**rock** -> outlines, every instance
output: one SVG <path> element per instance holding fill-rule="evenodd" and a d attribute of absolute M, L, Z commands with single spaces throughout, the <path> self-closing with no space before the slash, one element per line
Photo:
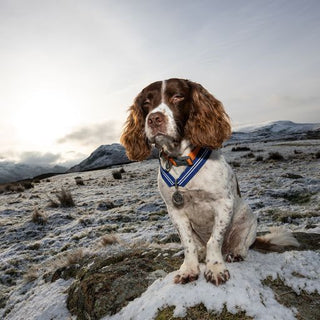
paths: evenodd
<path fill-rule="evenodd" d="M 282 174 L 281 176 L 286 178 L 293 179 L 299 179 L 303 178 L 302 176 L 294 173 L 284 173 L 286 174 Z"/>
<path fill-rule="evenodd" d="M 75 266 L 69 266 L 66 268 L 60 268 L 54 272 L 51 280 L 54 281 L 61 277 L 67 279 L 71 276 L 77 278 L 68 291 L 67 306 L 71 313 L 76 316 L 78 320 L 93 319 L 99 319 L 104 316 L 114 314 L 118 312 L 131 301 L 140 296 L 148 287 L 154 281 L 165 276 L 169 273 L 178 269 L 183 261 L 183 255 L 177 255 L 178 249 L 141 248 L 129 249 L 118 249 L 114 255 L 104 256 L 95 256 L 88 258 L 84 258 L 76 263 Z M 304 233 L 294 233 L 294 235 L 300 243 L 300 248 L 287 248 L 287 250 L 320 250 L 320 234 Z M 187 310 L 193 314 L 204 316 L 200 319 L 212 319 L 208 317 L 210 313 L 202 308 L 195 307 L 195 310 Z M 158 315 L 159 319 L 164 319 L 167 314 L 171 314 L 171 308 L 166 311 L 161 311 Z M 294 305 L 296 297 L 296 295 L 292 295 L 292 301 L 287 301 L 288 304 Z M 236 319 L 251 319 L 243 314 L 240 315 L 244 318 L 233 318 Z M 272 284 L 266 283 L 271 286 Z"/>
<path fill-rule="evenodd" d="M 100 319 L 102 316 L 114 314 L 118 312 L 131 301 L 140 296 L 155 279 L 163 277 L 167 273 L 176 270 L 182 262 L 182 257 L 171 257 L 175 251 L 170 250 L 164 251 L 158 249 L 133 249 L 124 251 L 108 258 L 100 257 L 96 257 L 81 268 L 77 275 L 77 280 L 73 283 L 68 292 L 67 306 L 71 313 L 77 316 L 77 319 Z"/>
<path fill-rule="evenodd" d="M 97 210 L 104 211 L 106 211 L 114 208 L 115 206 L 113 202 L 109 201 L 102 201 L 98 204 L 97 209 Z"/>

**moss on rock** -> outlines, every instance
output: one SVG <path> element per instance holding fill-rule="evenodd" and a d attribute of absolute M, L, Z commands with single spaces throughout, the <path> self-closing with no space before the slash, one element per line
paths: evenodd
<path fill-rule="evenodd" d="M 77 316 L 77 319 L 100 319 L 102 316 L 114 314 L 118 312 L 131 301 L 140 296 L 146 290 L 149 285 L 150 274 L 157 270 L 162 270 L 165 272 L 171 272 L 177 269 L 182 262 L 182 257 L 172 257 L 173 252 L 171 250 L 163 251 L 159 249 L 136 249 L 132 250 L 126 250 L 120 253 L 107 258 L 99 257 L 95 257 L 92 261 L 81 268 L 77 275 L 77 279 L 68 290 L 67 306 L 71 313 Z M 164 253 L 170 253 L 165 256 Z"/>
<path fill-rule="evenodd" d="M 235 314 L 233 314 L 227 311 L 225 306 L 221 312 L 222 313 L 213 312 L 209 312 L 203 304 L 200 304 L 193 307 L 188 308 L 185 317 L 174 317 L 173 315 L 174 307 L 168 307 L 160 311 L 159 312 L 154 320 L 170 320 L 177 319 L 198 320 L 249 320 L 253 318 L 246 315 L 245 311 L 240 311 Z"/>
<path fill-rule="evenodd" d="M 320 312 L 320 297 L 319 293 L 314 293 L 310 294 L 302 290 L 299 295 L 291 288 L 285 285 L 283 281 L 279 278 L 273 280 L 270 276 L 263 281 L 263 284 L 268 286 L 274 291 L 276 300 L 281 304 L 289 308 L 295 307 L 297 310 L 296 318 L 299 320 L 305 320 L 318 319 Z M 303 277 L 303 276 L 299 274 L 295 274 L 294 276 Z"/>

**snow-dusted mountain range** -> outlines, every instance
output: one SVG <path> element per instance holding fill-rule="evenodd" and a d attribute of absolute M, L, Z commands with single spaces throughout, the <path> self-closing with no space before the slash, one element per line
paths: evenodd
<path fill-rule="evenodd" d="M 28 164 L 11 162 L 7 161 L 2 161 L 4 162 L 0 162 L 0 184 L 3 183 L 11 182 L 26 179 L 30 179 L 37 176 L 44 174 L 53 173 L 53 174 L 65 172 L 67 168 L 58 165 L 54 166 L 43 166 L 35 164 L 34 165 Z"/>
<path fill-rule="evenodd" d="M 289 121 L 277 121 L 273 122 L 269 122 L 251 126 L 242 127 L 233 132 L 231 139 L 225 144 L 227 145 L 245 142 L 261 142 L 283 140 L 319 139 L 320 139 L 320 124 L 300 124 Z M 79 164 L 68 170 L 68 172 L 77 172 L 109 167 L 113 165 L 125 164 L 130 162 L 125 153 L 124 147 L 118 144 L 113 144 L 111 145 L 102 145 L 97 149 L 86 159 Z M 153 156 L 151 158 L 157 158 L 157 152 L 155 149 Z"/>
<path fill-rule="evenodd" d="M 115 143 L 110 145 L 102 145 L 92 152 L 90 156 L 68 170 L 61 166 L 40 166 L 36 164 L 33 165 L 21 163 L 5 162 L 0 162 L 0 183 L 4 183 L 26 179 L 42 174 L 47 173 L 79 172 L 105 168 L 115 165 L 125 164 L 130 162 L 125 153 L 124 148 L 119 144 Z M 306 123 L 302 124 L 289 121 L 276 121 L 274 122 L 265 122 L 260 124 L 236 128 L 232 135 L 231 139 L 225 145 L 249 142 L 262 142 L 284 140 L 320 139 L 320 123 Z M 151 158 L 158 157 L 156 151 Z"/>
<path fill-rule="evenodd" d="M 316 139 L 320 138 L 320 123 L 295 123 L 291 121 L 275 121 L 273 122 L 266 122 L 254 125 L 239 127 L 234 131 L 231 138 L 226 144 L 230 144 L 240 142 L 262 142 L 282 140 L 293 140 Z"/>

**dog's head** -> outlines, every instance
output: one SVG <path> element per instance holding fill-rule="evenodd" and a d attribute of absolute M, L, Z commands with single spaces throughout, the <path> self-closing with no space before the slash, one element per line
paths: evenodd
<path fill-rule="evenodd" d="M 228 115 L 226 114 L 221 102 L 216 99 L 205 89 L 200 84 L 182 79 L 169 79 L 169 80 L 154 82 L 142 90 L 135 99 L 134 104 L 130 107 L 129 112 L 130 112 L 121 137 L 121 143 L 125 146 L 129 159 L 138 161 L 146 159 L 150 154 L 152 144 L 159 146 L 168 143 L 180 144 L 183 139 L 187 140 L 194 146 L 206 147 L 214 149 L 220 147 L 224 141 L 230 137 L 231 133 L 231 128 Z"/>

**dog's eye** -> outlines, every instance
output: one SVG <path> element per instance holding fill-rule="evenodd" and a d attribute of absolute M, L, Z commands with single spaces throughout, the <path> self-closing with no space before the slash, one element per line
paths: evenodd
<path fill-rule="evenodd" d="M 171 101 L 173 103 L 177 103 L 183 100 L 184 100 L 184 96 L 181 94 L 176 94 L 172 96 Z"/>

